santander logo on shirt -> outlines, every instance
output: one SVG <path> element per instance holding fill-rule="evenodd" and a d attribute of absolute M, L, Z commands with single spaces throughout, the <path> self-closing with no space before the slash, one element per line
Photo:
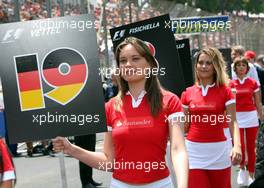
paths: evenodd
<path fill-rule="evenodd" d="M 116 128 L 121 127 L 149 127 L 153 125 L 153 121 L 151 117 L 150 118 L 148 117 L 136 117 L 134 118 L 127 118 L 127 119 L 123 121 L 119 120 L 116 121 L 115 126 Z"/>
<path fill-rule="evenodd" d="M 216 108 L 216 103 L 214 102 L 210 102 L 206 103 L 192 103 L 190 104 L 190 108 L 195 108 L 195 110 L 215 110 Z"/>
<path fill-rule="evenodd" d="M 241 89 L 237 90 L 237 93 L 250 93 L 250 89 L 244 88 L 245 89 Z"/>

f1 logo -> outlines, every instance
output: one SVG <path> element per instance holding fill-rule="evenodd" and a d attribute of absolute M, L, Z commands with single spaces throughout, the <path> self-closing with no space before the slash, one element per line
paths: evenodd
<path fill-rule="evenodd" d="M 14 29 L 8 30 L 6 31 L 5 35 L 2 40 L 2 42 L 12 42 L 16 39 L 19 39 L 22 34 L 23 31 L 24 30 L 19 28 L 15 30 Z"/>
<path fill-rule="evenodd" d="M 125 30 L 119 30 L 121 31 L 116 31 L 114 35 L 113 40 L 114 41 L 121 39 L 123 36 L 124 38 Z"/>

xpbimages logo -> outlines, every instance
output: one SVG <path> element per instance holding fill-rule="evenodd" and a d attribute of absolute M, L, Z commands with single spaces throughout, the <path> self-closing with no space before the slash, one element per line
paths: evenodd
<path fill-rule="evenodd" d="M 87 125 L 93 125 L 89 123 L 98 123 L 100 122 L 100 118 L 99 114 L 93 114 L 95 115 L 87 114 L 77 114 L 79 115 L 73 114 L 60 114 L 56 112 L 54 113 L 48 112 L 44 114 L 38 114 L 32 115 L 33 120 L 32 121 L 32 122 L 41 126 L 43 125 L 44 126 L 52 125 L 55 123 L 62 125 L 66 123 L 77 124 L 80 126 Z"/>
<path fill-rule="evenodd" d="M 165 29 L 170 29 L 172 30 L 174 34 L 188 34 L 195 33 L 208 32 L 225 31 L 229 30 L 231 27 L 231 22 L 228 17 L 229 16 L 212 16 L 210 17 L 194 17 L 182 18 L 174 19 L 169 21 L 165 21 Z"/>

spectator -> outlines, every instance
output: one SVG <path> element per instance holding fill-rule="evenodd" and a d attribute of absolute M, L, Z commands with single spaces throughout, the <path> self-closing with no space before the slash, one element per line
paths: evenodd
<path fill-rule="evenodd" d="M 231 57 L 233 62 L 235 58 L 240 56 L 244 56 L 245 50 L 243 46 L 233 46 L 231 49 Z M 247 76 L 251 77 L 251 78 L 255 79 L 259 86 L 260 84 L 257 72 L 253 64 L 251 63 L 249 63 L 249 66 L 250 68 L 247 74 Z M 231 64 L 232 70 L 231 68 L 232 78 L 233 80 L 238 78 L 237 77 L 237 76 L 235 72 L 234 71 L 234 67 L 233 69 L 234 64 L 233 63 Z"/>
<path fill-rule="evenodd" d="M 255 64 L 254 64 L 256 68 L 260 82 L 261 92 L 262 104 L 264 104 L 264 55 L 259 55 L 257 59 Z"/>
<path fill-rule="evenodd" d="M 257 155 L 255 169 L 255 181 L 248 187 L 251 188 L 263 188 L 264 182 L 264 126 L 263 121 L 261 125 L 259 128 L 257 140 L 257 148 L 256 153 Z"/>
<path fill-rule="evenodd" d="M 93 180 L 93 169 L 89 166 L 88 166 L 84 163 L 80 161 L 79 162 L 79 171 L 80 179 L 82 184 L 82 188 L 93 188 L 97 186 L 99 186 L 103 183 L 99 183 Z M 89 134 L 91 135 L 76 136 L 74 137 L 75 141 L 75 144 L 80 147 L 89 151 L 95 151 L 96 139 L 96 134 Z"/>
<path fill-rule="evenodd" d="M 114 74 L 116 73 L 112 73 L 111 76 L 111 78 L 106 81 L 104 89 L 105 101 L 108 102 L 111 98 L 116 96 L 118 92 L 118 82 L 117 78 L 118 79 L 116 75 Z"/>

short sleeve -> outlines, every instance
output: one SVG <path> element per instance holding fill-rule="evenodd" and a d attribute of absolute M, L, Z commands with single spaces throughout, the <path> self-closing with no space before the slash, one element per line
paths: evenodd
<path fill-rule="evenodd" d="M 234 94 L 236 91 L 236 84 L 233 80 L 229 80 L 229 87 Z"/>
<path fill-rule="evenodd" d="M 107 128 L 110 133 L 112 130 L 112 123 L 111 116 L 112 118 L 111 114 L 111 110 L 112 112 L 111 108 L 112 106 L 111 101 L 113 100 L 108 101 L 105 105 L 106 120 Z"/>
<path fill-rule="evenodd" d="M 181 96 L 181 100 L 182 106 L 183 108 L 188 109 L 189 107 L 189 103 L 187 99 L 187 93 L 188 92 L 184 91 Z"/>
<path fill-rule="evenodd" d="M 260 90 L 259 87 L 258 83 L 254 80 L 253 81 L 253 89 L 254 93 L 259 91 Z"/>
<path fill-rule="evenodd" d="M 234 104 L 236 102 L 235 99 L 234 94 L 232 92 L 230 87 L 225 87 L 226 93 L 225 102 L 225 106 L 227 106 L 231 104 Z"/>
<path fill-rule="evenodd" d="M 168 118 L 169 120 L 173 118 L 177 118 L 183 116 L 184 116 L 182 109 L 181 101 L 180 100 L 177 96 L 173 94 L 168 102 L 168 113 L 167 111 Z"/>
<path fill-rule="evenodd" d="M 12 160 L 12 159 L 9 153 L 6 145 L 3 141 L 4 140 L 0 140 L 0 146 L 2 157 L 2 159 L 3 169 L 1 169 L 2 179 L 2 181 L 12 180 L 15 179 L 15 173 L 14 166 Z"/>

